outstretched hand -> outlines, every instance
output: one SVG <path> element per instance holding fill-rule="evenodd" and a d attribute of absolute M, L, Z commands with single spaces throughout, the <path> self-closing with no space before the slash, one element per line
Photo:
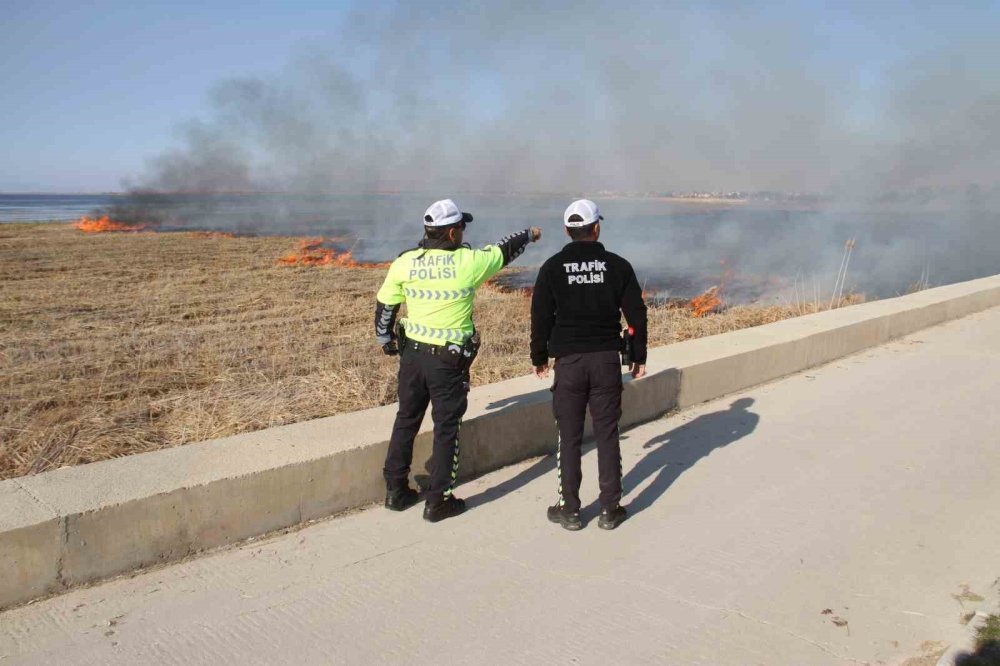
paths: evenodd
<path fill-rule="evenodd" d="M 541 229 L 538 227 L 531 227 L 530 230 L 531 242 L 536 242 L 540 239 L 541 235 Z"/>
<path fill-rule="evenodd" d="M 534 372 L 538 378 L 543 379 L 547 377 L 549 373 L 549 364 L 547 363 L 543 365 L 534 366 Z"/>

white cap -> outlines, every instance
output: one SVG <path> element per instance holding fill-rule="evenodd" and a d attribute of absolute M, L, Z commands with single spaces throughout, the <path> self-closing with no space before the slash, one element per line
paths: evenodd
<path fill-rule="evenodd" d="M 473 216 L 467 213 L 463 213 L 451 199 L 445 199 L 436 202 L 429 207 L 425 212 L 424 217 L 424 225 L 432 227 L 447 226 L 457 224 L 461 222 L 467 223 L 473 221 Z"/>
<path fill-rule="evenodd" d="M 603 218 L 598 207 L 593 201 L 586 199 L 581 199 L 573 202 L 564 212 L 564 224 L 568 227 L 582 227 L 603 220 Z M 573 215 L 579 216 L 583 221 L 569 221 Z"/>

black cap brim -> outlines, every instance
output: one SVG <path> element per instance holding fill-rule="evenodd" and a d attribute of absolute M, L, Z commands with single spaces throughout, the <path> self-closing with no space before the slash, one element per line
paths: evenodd
<path fill-rule="evenodd" d="M 462 218 L 461 222 L 465 224 L 471 223 L 473 220 L 473 215 L 469 213 L 465 212 L 462 213 Z"/>

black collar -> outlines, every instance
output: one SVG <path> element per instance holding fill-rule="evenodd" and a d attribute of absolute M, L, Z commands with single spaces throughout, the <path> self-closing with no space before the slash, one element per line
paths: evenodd
<path fill-rule="evenodd" d="M 603 244 L 598 241 L 584 240 L 580 240 L 576 241 L 572 241 L 563 247 L 564 250 L 581 250 L 591 248 L 595 248 L 601 251 L 605 250 Z"/>
<path fill-rule="evenodd" d="M 398 256 L 417 250 L 421 250 L 422 254 L 428 250 L 433 249 L 448 251 L 454 251 L 461 248 L 471 249 L 471 246 L 465 243 L 457 244 L 448 239 L 429 239 L 425 237 L 418 242 L 416 247 L 402 251 Z"/>

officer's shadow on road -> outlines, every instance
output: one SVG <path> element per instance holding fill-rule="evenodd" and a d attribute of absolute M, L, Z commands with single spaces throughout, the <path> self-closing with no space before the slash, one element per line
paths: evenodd
<path fill-rule="evenodd" d="M 748 409 L 755 403 L 753 398 L 746 397 L 735 400 L 727 410 L 713 412 L 701 415 L 648 441 L 642 448 L 652 450 L 626 473 L 623 479 L 623 501 L 632 516 L 650 507 L 673 483 L 684 471 L 715 450 L 726 446 L 753 432 L 761 417 Z M 595 515 L 599 509 L 596 502 L 583 511 L 584 515 Z M 633 496 L 639 486 L 652 477 L 652 481 Z"/>
<path fill-rule="evenodd" d="M 760 418 L 758 414 L 748 410 L 756 401 L 748 397 L 735 400 L 727 410 L 704 414 L 646 442 L 642 448 L 652 450 L 624 475 L 623 482 L 623 501 L 633 516 L 652 505 L 685 470 L 716 449 L 721 448 L 751 433 L 757 426 Z M 555 469 L 556 455 L 547 455 L 505 482 L 467 498 L 467 504 L 471 508 L 484 505 L 518 490 Z M 600 509 L 596 500 L 582 511 L 584 520 L 588 521 L 597 515 Z M 634 497 L 632 495 L 641 484 L 654 476 L 653 480 Z M 593 449 L 593 442 L 588 442 L 583 449 L 585 455 Z M 622 441 L 629 437 L 623 434 Z"/>
<path fill-rule="evenodd" d="M 555 470 L 556 462 L 556 455 L 546 455 L 527 468 L 523 470 L 513 477 L 499 484 L 472 496 L 466 498 L 467 506 L 471 508 L 478 507 L 499 499 L 522 488 L 537 479 Z"/>

